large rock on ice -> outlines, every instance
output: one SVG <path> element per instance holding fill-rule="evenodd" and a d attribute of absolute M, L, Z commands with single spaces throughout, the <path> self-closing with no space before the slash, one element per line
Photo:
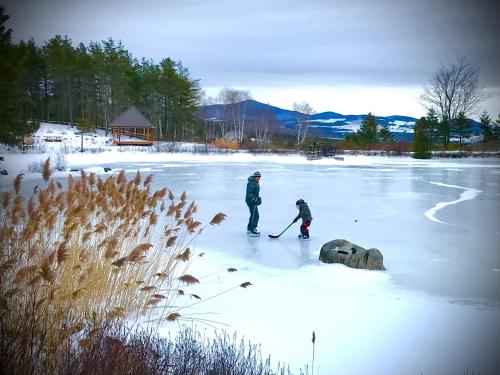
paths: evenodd
<path fill-rule="evenodd" d="M 319 260 L 325 263 L 340 263 L 353 268 L 375 270 L 385 270 L 383 263 L 383 255 L 378 249 L 372 248 L 368 250 L 365 249 L 344 239 L 337 239 L 326 243 L 322 246 L 319 257 Z"/>

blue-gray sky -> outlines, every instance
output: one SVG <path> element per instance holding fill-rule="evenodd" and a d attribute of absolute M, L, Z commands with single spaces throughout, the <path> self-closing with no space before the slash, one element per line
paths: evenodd
<path fill-rule="evenodd" d="M 330 110 L 346 114 L 373 112 L 379 115 L 402 114 L 418 117 L 426 112 L 417 100 L 423 86 L 441 63 L 450 64 L 462 56 L 481 69 L 481 83 L 489 97 L 480 108 L 488 110 L 495 119 L 500 111 L 500 44 L 497 39 L 500 34 L 500 8 L 494 1 L 434 0 L 409 1 L 405 0 L 177 0 L 8 0 L 2 2 L 11 18 L 8 24 L 14 31 L 15 40 L 33 38 L 40 44 L 57 34 L 68 35 L 75 43 L 102 40 L 109 36 L 123 41 L 126 48 L 137 58 L 146 57 L 158 61 L 166 56 L 181 61 L 191 70 L 193 78 L 199 78 L 204 89 L 213 96 L 223 86 L 249 89 L 255 99 L 290 109 L 294 101 L 307 101 L 318 111 Z"/>

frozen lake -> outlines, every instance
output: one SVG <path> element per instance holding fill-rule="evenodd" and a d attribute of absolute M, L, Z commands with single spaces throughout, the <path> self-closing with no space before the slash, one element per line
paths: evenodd
<path fill-rule="evenodd" d="M 190 314 L 223 323 L 215 326 L 242 335 L 256 343 L 262 343 L 262 352 L 289 364 L 294 372 L 311 361 L 311 334 L 314 329 L 317 335 L 315 368 L 322 374 L 395 374 L 462 374 L 467 369 L 493 375 L 500 365 L 496 351 L 500 342 L 500 160 L 446 160 L 416 161 L 412 159 L 349 157 L 344 161 L 325 159 L 312 162 L 298 156 L 234 155 L 205 156 L 187 155 L 145 156 L 120 154 L 121 161 L 100 155 L 68 155 L 71 167 L 110 166 L 115 174 L 122 168 L 132 175 L 139 169 L 144 176 L 153 172 L 155 189 L 166 186 L 179 196 L 184 191 L 199 204 L 198 220 L 206 223 L 220 210 L 229 216 L 221 226 L 209 227 L 198 239 L 196 250 L 207 254 L 192 264 L 193 275 L 206 275 L 234 265 L 240 272 L 207 278 L 196 290 L 203 298 L 244 281 L 251 281 L 254 285 L 248 289 L 240 289 L 200 304 Z M 337 238 L 346 239 L 366 248 L 377 247 L 384 255 L 385 272 L 356 270 L 339 265 L 326 265 L 318 262 L 319 250 L 324 243 Z M 261 172 L 260 238 L 249 238 L 245 232 L 249 214 L 244 199 L 247 179 L 256 169 Z M 308 202 L 313 218 L 310 241 L 298 241 L 299 222 L 277 239 L 269 239 L 267 234 L 279 234 L 297 214 L 295 202 L 299 197 Z M 178 329 L 168 325 L 165 330 Z"/>
<path fill-rule="evenodd" d="M 500 163 L 496 161 L 441 161 L 419 162 L 408 159 L 379 159 L 375 161 L 355 157 L 344 162 L 324 159 L 312 163 L 298 157 L 259 158 L 243 161 L 228 157 L 205 161 L 183 161 L 120 164 L 112 167 L 154 172 L 157 187 L 166 186 L 177 192 L 187 191 L 190 198 L 198 202 L 201 221 L 208 222 L 214 213 L 224 211 L 229 217 L 221 227 L 209 228 L 199 239 L 197 250 L 217 255 L 217 260 L 204 260 L 213 271 L 225 266 L 235 266 L 246 273 L 255 286 L 252 292 L 241 291 L 230 297 L 200 306 L 197 311 L 216 311 L 218 320 L 262 345 L 274 357 L 296 366 L 310 363 L 310 335 L 314 328 L 318 336 L 317 362 L 322 374 L 395 373 L 461 373 L 467 368 L 493 373 L 500 363 L 492 349 L 500 346 L 500 339 L 490 331 L 499 332 L 500 271 Z M 342 266 L 323 266 L 318 261 L 319 250 L 324 242 L 343 237 L 366 248 L 375 247 L 382 251 L 387 272 L 383 273 L 346 269 Z M 248 213 L 244 198 L 247 179 L 256 169 L 262 173 L 259 229 L 263 235 L 259 238 L 249 238 L 246 233 Z M 296 215 L 295 201 L 300 198 L 307 201 L 314 217 L 309 241 L 297 240 L 299 223 L 295 224 L 279 239 L 269 239 L 267 234 L 279 234 Z M 367 362 L 357 363 L 355 354 L 361 350 Z M 398 359 L 376 361 L 377 355 L 386 358 L 396 352 Z M 193 267 L 202 275 L 207 270 L 199 264 Z M 224 282 L 219 280 L 211 285 L 224 287 Z M 210 295 L 209 287 L 201 292 Z"/>
<path fill-rule="evenodd" d="M 382 251 L 387 271 L 395 282 L 401 286 L 443 296 L 453 301 L 500 302 L 500 161 L 465 161 L 457 163 L 427 162 L 394 163 L 390 158 L 377 164 L 359 165 L 323 165 L 319 163 L 284 163 L 260 161 L 253 163 L 222 161 L 203 162 L 135 163 L 112 165 L 113 168 L 124 168 L 132 173 L 138 169 L 145 173 L 155 173 L 155 187 L 167 186 L 175 192 L 186 191 L 190 199 L 198 202 L 201 220 L 208 221 L 212 214 L 221 211 L 228 215 L 227 221 L 214 231 L 201 236 L 198 246 L 224 252 L 232 256 L 247 258 L 265 266 L 287 269 L 294 269 L 317 262 L 320 247 L 326 242 L 338 238 L 343 238 L 367 248 L 375 247 Z M 260 230 L 264 236 L 250 239 L 246 234 L 248 210 L 244 202 L 247 177 L 258 169 L 263 175 L 261 182 Z M 269 239 L 266 234 L 279 234 L 296 215 L 295 201 L 300 198 L 308 202 L 314 218 L 309 241 L 297 241 L 299 223 L 295 224 L 278 240 Z M 454 203 L 464 194 L 466 199 Z"/>

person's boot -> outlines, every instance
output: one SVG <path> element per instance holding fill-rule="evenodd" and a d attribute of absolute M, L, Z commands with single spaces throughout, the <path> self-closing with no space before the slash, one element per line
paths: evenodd
<path fill-rule="evenodd" d="M 260 232 L 255 228 L 256 229 L 253 229 L 248 232 L 250 236 L 260 236 Z"/>

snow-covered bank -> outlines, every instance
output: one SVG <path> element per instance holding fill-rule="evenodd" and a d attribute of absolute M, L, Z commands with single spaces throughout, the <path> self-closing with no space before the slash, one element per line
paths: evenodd
<path fill-rule="evenodd" d="M 490 344 L 497 343 L 498 309 L 479 308 L 395 287 L 388 273 L 350 269 L 340 265 L 311 264 L 292 271 L 266 267 L 244 259 L 230 257 L 222 253 L 210 251 L 203 257 L 196 260 L 191 269 L 196 274 L 201 276 L 236 266 L 240 272 L 229 274 L 219 273 L 191 291 L 204 298 L 248 280 L 254 285 L 246 289 L 238 289 L 181 312 L 191 318 L 208 319 L 230 325 L 221 327 L 231 332 L 244 333 L 246 338 L 261 343 L 263 352 L 272 354 L 274 360 L 285 360 L 295 370 L 311 363 L 311 336 L 313 329 L 317 336 L 315 365 L 320 374 L 461 374 L 465 368 L 480 369 L 482 374 L 493 374 L 495 350 Z M 164 325 L 161 331 L 165 334 L 178 328 Z M 206 326 L 202 323 L 196 323 L 201 328 Z"/>
<path fill-rule="evenodd" d="M 28 168 L 30 164 L 39 163 L 50 157 L 53 165 L 56 158 L 64 159 L 66 173 L 71 169 L 85 169 L 106 164 L 110 166 L 122 163 L 169 163 L 178 162 L 183 164 L 190 163 L 239 163 L 244 164 L 277 163 L 293 165 L 327 166 L 338 167 L 369 167 L 387 165 L 429 168 L 473 168 L 478 167 L 496 168 L 500 166 L 500 161 L 496 159 L 485 159 L 461 161 L 443 159 L 429 160 L 416 160 L 409 157 L 398 157 L 355 155 L 344 155 L 342 160 L 327 157 L 317 160 L 309 160 L 302 155 L 294 153 L 286 154 L 254 154 L 244 151 L 221 154 L 182 152 L 171 153 L 167 152 L 157 152 L 169 147 L 121 147 L 112 145 L 112 137 L 101 130 L 83 135 L 83 145 L 85 152 L 80 152 L 82 138 L 77 128 L 66 125 L 47 123 L 41 123 L 39 130 L 34 135 L 34 149 L 26 153 L 10 153 L 0 150 L 0 155 L 6 159 L 0 167 L 7 170 L 10 175 L 16 175 L 20 173 L 29 173 Z M 195 145 L 179 143 L 177 150 L 192 150 Z M 57 137 L 61 142 L 47 142 L 46 137 Z"/>
<path fill-rule="evenodd" d="M 196 163 L 194 164 L 233 163 L 248 164 L 271 163 L 299 165 L 343 167 L 369 167 L 389 165 L 394 166 L 405 166 L 417 168 L 494 168 L 500 168 L 500 162 L 496 159 L 489 159 L 465 161 L 454 161 L 432 160 L 423 161 L 405 157 L 344 156 L 344 160 L 339 160 L 332 158 L 325 158 L 317 160 L 309 160 L 302 155 L 296 154 L 285 155 L 277 154 L 253 154 L 249 152 L 239 152 L 227 154 L 162 153 L 138 151 L 121 151 L 117 148 L 97 153 L 75 153 L 63 154 L 66 161 L 66 171 L 73 169 L 85 169 L 100 165 L 106 165 L 112 167 L 116 164 L 133 163 L 170 163 L 177 162 L 183 164 Z M 29 173 L 28 166 L 33 163 L 45 161 L 49 156 L 53 161 L 56 157 L 56 153 L 47 152 L 40 154 L 32 153 L 0 154 L 5 159 L 1 169 L 7 169 L 10 175 L 15 175 L 19 173 Z M 484 164 L 488 161 L 492 163 Z"/>

